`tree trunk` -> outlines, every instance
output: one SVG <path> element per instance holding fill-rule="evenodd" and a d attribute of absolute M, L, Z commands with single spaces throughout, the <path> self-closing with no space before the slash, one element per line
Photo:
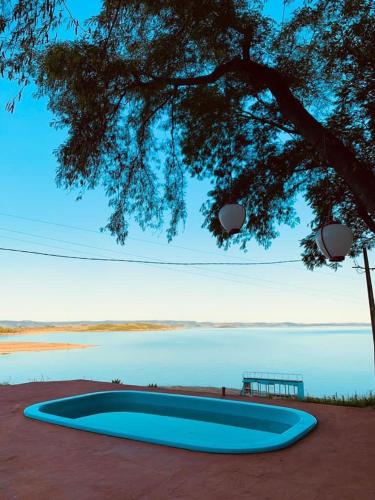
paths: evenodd
<path fill-rule="evenodd" d="M 263 81 L 273 95 L 277 102 L 281 113 L 311 145 L 320 151 L 322 157 L 346 183 L 363 209 L 370 213 L 372 220 L 375 216 L 375 175 L 369 166 L 358 160 L 352 150 L 332 134 L 307 111 L 299 100 L 293 95 L 284 79 L 277 71 L 250 60 L 243 60 L 238 66 L 256 81 Z"/>

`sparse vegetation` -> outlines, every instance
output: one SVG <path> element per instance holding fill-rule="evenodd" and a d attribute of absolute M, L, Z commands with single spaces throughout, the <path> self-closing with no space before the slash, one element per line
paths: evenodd
<path fill-rule="evenodd" d="M 170 327 L 166 325 L 155 323 L 142 323 L 135 322 L 133 323 L 125 323 L 121 324 L 111 323 L 104 323 L 92 325 L 83 325 L 78 329 L 81 331 L 126 331 L 161 330 L 170 329 Z"/>
<path fill-rule="evenodd" d="M 141 322 L 131 322 L 127 323 L 116 323 L 80 324 L 47 325 L 20 327 L 15 328 L 9 327 L 0 327 L 0 336 L 4 335 L 31 334 L 36 333 L 83 332 L 107 332 L 142 331 L 160 331 L 173 329 L 176 327 L 165 324 Z"/>
<path fill-rule="evenodd" d="M 151 387 L 156 388 L 157 386 L 157 384 L 156 383 L 155 383 L 148 384 L 148 387 Z"/>
<path fill-rule="evenodd" d="M 20 332 L 20 330 L 19 328 L 15 328 L 3 327 L 0 326 L 0 334 L 11 334 Z"/>
<path fill-rule="evenodd" d="M 111 382 L 114 384 L 122 384 L 122 383 L 121 379 L 117 378 L 114 379 L 113 378 Z"/>
<path fill-rule="evenodd" d="M 375 408 L 375 394 L 370 391 L 367 395 L 358 395 L 356 394 L 349 396 L 340 395 L 342 396 L 338 396 L 337 392 L 335 395 L 329 396 L 318 397 L 310 396 L 306 396 L 304 400 L 305 402 L 309 402 L 323 404 L 327 404 L 343 406 L 362 407 L 367 407 L 371 406 Z"/>

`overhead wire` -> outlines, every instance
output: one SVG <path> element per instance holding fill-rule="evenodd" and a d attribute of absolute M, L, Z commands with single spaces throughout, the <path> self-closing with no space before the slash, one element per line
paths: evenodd
<path fill-rule="evenodd" d="M 253 266 L 261 265 L 286 263 L 301 262 L 301 259 L 296 259 L 281 261 L 259 262 L 253 261 L 237 262 L 233 263 L 229 262 L 211 263 L 204 262 L 188 263 L 164 262 L 142 257 L 143 259 L 106 259 L 112 262 L 120 261 L 138 263 L 144 263 L 159 268 L 164 268 L 173 269 L 174 272 L 182 272 L 187 274 L 211 278 L 218 280 L 236 283 L 247 286 L 254 286 L 254 281 L 257 287 L 274 289 L 275 285 L 282 288 L 299 289 L 314 295 L 315 289 L 320 295 L 319 290 L 308 287 L 302 287 L 293 283 L 279 282 L 251 275 L 251 282 L 249 282 L 246 276 L 223 271 L 222 267 L 228 265 Z M 86 247 L 106 252 L 131 255 L 136 255 L 129 252 L 121 251 L 53 238 L 22 231 L 18 231 L 7 228 L 0 228 L 0 230 L 15 233 L 22 234 L 40 239 L 40 238 L 64 243 L 70 245 Z M 93 233 L 101 233 L 95 230 L 37 219 L 9 214 L 0 213 L 0 215 L 46 224 Z M 68 249 L 53 245 L 47 244 L 47 245 L 17 238 L 11 238 L 7 236 L 6 238 L 18 241 L 35 244 L 65 251 Z M 191 269 L 191 266 L 206 266 L 207 264 L 212 269 L 204 269 L 206 274 Z M 59 258 L 71 258 L 78 261 L 78 256 L 69 256 L 64 254 L 61 257 L 56 254 L 50 254 L 47 256 L 55 256 Z M 80 260 L 95 260 L 99 261 L 99 258 L 91 256 Z M 220 270 L 219 274 L 212 267 L 220 266 Z M 33 252 L 38 255 L 48 254 L 48 252 Z M 199 252 L 199 250 L 183 247 L 179 247 L 189 250 Z M 342 299 L 354 298 L 341 294 Z M 189 271 L 182 270 L 182 267 L 190 267 Z M 292 268 L 301 270 L 299 267 L 287 265 Z M 154 243 L 147 240 L 138 240 L 148 243 Z M 79 249 L 79 253 L 90 254 Z M 205 253 L 220 254 L 217 252 L 203 252 Z M 273 286 L 263 285 L 267 282 Z M 331 276 L 334 273 L 323 273 Z M 163 246 L 167 244 L 157 243 Z M 229 276 L 229 279 L 223 276 Z M 136 254 L 138 258 L 140 254 Z M 240 278 L 240 280 L 232 278 Z M 100 258 L 103 261 L 107 260 Z"/>
<path fill-rule="evenodd" d="M 255 261 L 246 260 L 240 257 L 235 257 L 245 262 L 239 262 L 233 263 L 229 262 L 213 263 L 216 267 L 217 263 L 221 267 L 219 277 L 216 270 L 210 269 L 205 269 L 205 272 L 212 273 L 208 275 L 191 269 L 188 271 L 183 271 L 180 264 L 187 265 L 184 263 L 178 263 L 179 269 L 176 269 L 174 262 L 162 262 L 151 259 L 143 258 L 152 266 L 172 269 L 179 272 L 206 277 L 248 285 L 255 281 L 265 283 L 280 285 L 284 288 L 286 287 L 298 289 L 302 289 L 301 286 L 289 283 L 280 283 L 262 278 L 256 277 L 252 274 L 251 279 L 251 283 L 243 281 L 244 276 L 228 272 L 222 271 L 222 266 L 234 264 L 247 266 L 254 265 L 263 265 L 269 263 L 258 263 Z M 107 252 L 120 254 L 135 255 L 129 252 L 110 249 L 44 236 L 37 235 L 30 233 L 4 228 L 0 228 L 0 230 L 27 235 L 36 238 L 40 238 L 65 243 L 69 245 L 80 246 Z M 101 234 L 101 231 L 65 224 L 64 224 L 7 213 L 0 212 L 0 216 L 9 217 L 54 226 L 97 234 Z M 144 243 L 177 248 L 194 252 L 219 255 L 219 252 L 213 252 L 176 245 L 157 242 L 139 238 L 129 237 L 129 239 Z M 345 277 L 338 275 L 334 272 L 317 271 L 318 274 L 324 274 L 328 276 L 333 276 L 345 279 Z M 288 268 L 296 269 L 303 271 L 299 266 L 288 265 Z M 310 287 L 304 287 L 309 293 L 313 291 Z M 202 266 L 209 263 L 199 262 L 200 263 L 193 263 Z M 9 238 L 20 241 L 28 242 L 30 241 L 14 238 Z M 301 259 L 291 259 L 290 261 L 301 262 Z M 224 274 L 231 277 L 230 279 L 222 278 Z M 62 248 L 52 245 L 45 245 L 54 248 Z M 238 278 L 239 277 L 241 281 L 232 279 L 232 277 Z M 272 261 L 270 263 L 278 263 L 281 261 Z M 42 245 L 39 243 L 31 242 L 32 244 Z M 80 253 L 89 254 L 80 250 Z M 136 261 L 141 259 L 128 259 Z M 282 261 L 283 264 L 289 261 Z M 341 296 L 347 299 L 347 296 Z M 220 257 L 224 256 L 220 253 Z"/>
<path fill-rule="evenodd" d="M 0 216 L 12 218 L 44 224 L 69 229 L 96 234 L 102 234 L 101 231 L 68 224 L 57 223 L 55 222 L 12 214 L 0 212 Z M 221 253 L 199 249 L 168 243 L 151 241 L 143 238 L 130 237 L 129 235 L 128 239 L 134 241 L 139 241 L 143 243 L 167 247 L 178 248 L 189 251 L 203 254 L 220 255 L 221 258 L 230 258 L 230 256 Z M 335 271 L 323 270 L 315 270 L 314 273 L 330 276 L 335 276 L 335 279 L 339 278 L 347 281 L 348 277 L 339 276 Z M 105 249 L 92 246 L 89 246 L 93 248 L 108 251 L 112 253 L 122 253 L 130 255 L 135 255 L 128 252 Z M 256 262 L 249 259 L 245 259 L 244 257 L 236 257 L 234 258 L 244 262 Z M 287 266 L 300 271 L 304 271 L 301 267 L 295 266 Z M 84 246 L 81 244 L 68 242 L 70 244 Z M 353 277 L 348 279 L 353 282 Z"/>
<path fill-rule="evenodd" d="M 28 221 L 70 229 L 78 231 L 88 232 L 96 234 L 102 234 L 102 232 L 98 230 L 86 228 L 78 226 L 71 225 L 59 223 L 38 219 L 22 216 L 12 214 L 0 212 L 0 216 L 8 217 Z M 134 241 L 138 241 L 143 243 L 166 247 L 179 248 L 187 251 L 214 255 L 219 255 L 222 257 L 231 257 L 221 253 L 188 247 L 185 246 L 168 243 L 153 241 L 142 238 L 140 238 L 129 236 L 127 240 Z M 241 257 L 235 257 L 240 260 L 245 260 Z M 245 259 L 250 262 L 251 260 Z"/>
<path fill-rule="evenodd" d="M 211 269 L 205 269 L 205 272 L 211 274 L 204 274 L 195 270 L 189 269 L 189 271 L 184 271 L 181 267 L 177 268 L 167 265 L 160 266 L 157 264 L 150 264 L 154 267 L 159 268 L 169 269 L 177 272 L 219 280 L 222 280 L 245 285 L 250 285 L 254 286 L 254 282 L 269 282 L 272 284 L 278 284 L 277 282 L 266 280 L 252 276 L 250 284 L 248 280 L 243 281 L 244 276 L 238 274 L 230 273 L 220 270 L 219 277 L 216 271 Z M 87 247 L 106 252 L 120 254 L 135 255 L 133 253 L 121 251 L 74 242 L 38 235 L 32 233 L 21 231 L 12 230 L 0 227 L 0 230 L 29 236 L 40 239 L 45 239 L 60 242 L 71 245 Z M 5 236 L 6 239 L 13 240 L 40 246 L 46 246 L 52 248 L 56 248 L 65 251 L 68 249 L 54 245 L 41 243 L 14 237 Z M 269 286 L 262 285 L 263 288 L 273 288 Z M 89 253 L 79 250 L 80 253 L 88 254 Z M 241 278 L 241 281 L 233 279 L 233 277 L 237 278 Z M 224 278 L 223 275 L 227 275 L 231 278 Z M 141 257 L 147 260 L 147 257 Z"/>
<path fill-rule="evenodd" d="M 108 262 L 116 262 L 142 264 L 161 266 L 204 266 L 238 265 L 242 266 L 247 265 L 253 266 L 262 265 L 282 264 L 297 261 L 295 260 L 243 263 L 209 262 L 186 262 L 164 261 L 133 259 L 106 258 L 100 257 L 87 257 L 74 255 L 58 254 L 21 249 L 0 247 L 0 251 L 4 251 L 48 257 L 85 261 Z M 262 285 L 263 288 L 274 289 L 274 285 L 281 285 L 283 289 L 288 288 L 303 289 L 300 286 L 288 283 L 279 283 L 269 280 L 258 278 L 252 278 L 252 282 L 227 278 L 220 276 L 210 275 L 199 273 L 188 273 L 191 274 L 237 283 L 244 285 L 253 285 L 253 281 L 270 283 L 273 286 Z M 317 289 L 316 293 L 311 287 L 305 287 L 306 292 L 311 295 L 321 295 Z M 353 300 L 353 298 L 341 294 L 341 298 Z"/>
<path fill-rule="evenodd" d="M 221 270 L 218 276 L 216 272 L 217 271 L 205 269 L 205 272 L 210 274 L 205 274 L 201 272 L 197 272 L 196 269 L 189 269 L 189 271 L 185 270 L 180 266 L 177 268 L 167 265 L 149 264 L 153 267 L 166 269 L 181 273 L 213 279 L 229 282 L 236 283 L 247 286 L 255 286 L 255 282 L 261 282 L 268 281 L 261 279 L 252 277 L 251 282 L 242 280 L 240 281 L 232 278 L 231 276 L 243 278 L 243 276 L 232 273 L 226 273 Z M 70 244 L 92 248 L 102 251 L 107 252 L 121 254 L 126 253 L 130 255 L 135 255 L 128 252 L 122 252 L 110 249 L 63 240 L 37 235 L 31 233 L 0 228 L 3 231 L 9 231 L 13 233 L 25 234 L 29 236 Z M 6 239 L 20 241 L 24 243 L 29 243 L 40 246 L 46 246 L 52 248 L 56 248 L 65 251 L 68 249 L 54 245 L 41 243 L 14 237 L 5 236 Z M 260 287 L 272 289 L 273 287 L 261 284 Z M 227 274 L 231 277 L 229 279 L 222 276 L 223 274 Z M 79 250 L 80 253 L 89 254 L 87 252 Z"/>
<path fill-rule="evenodd" d="M 259 277 L 252 274 L 251 278 L 231 272 L 223 271 L 221 267 L 219 272 L 213 269 L 205 269 L 206 274 L 190 269 L 186 271 L 167 265 L 149 264 L 156 268 L 164 268 L 173 269 L 174 272 L 181 272 L 192 275 L 234 283 L 247 286 L 255 286 L 275 290 L 275 286 L 279 289 L 286 290 L 284 288 L 301 290 L 315 296 L 319 293 L 321 295 L 320 290 L 311 287 L 303 286 L 288 282 L 282 282 Z M 34 238 L 50 240 L 57 242 L 61 242 L 69 245 L 80 246 L 106 252 L 121 254 L 134 255 L 133 253 L 99 247 L 45 236 L 38 235 L 29 232 L 13 230 L 6 228 L 0 227 L 0 231 L 4 231 L 19 234 L 30 236 Z M 54 248 L 65 251 L 67 249 L 55 245 L 45 244 L 28 240 L 6 236 L 6 239 L 8 239 Z M 335 296 L 345 299 L 353 300 L 353 297 L 341 293 Z M 88 254 L 88 252 L 79 250 L 80 253 Z M 146 260 L 147 257 L 140 256 Z M 287 266 L 290 268 L 296 266 Z"/>
<path fill-rule="evenodd" d="M 91 257 L 77 256 L 62 254 L 56 254 L 44 252 L 40 252 L 29 250 L 0 247 L 0 251 L 4 251 L 38 255 L 59 258 L 92 261 L 124 262 L 127 263 L 150 264 L 181 266 L 225 266 L 229 265 L 242 266 L 269 265 L 289 263 L 296 262 L 300 262 L 301 259 L 282 260 L 278 261 L 254 262 L 193 262 L 171 261 L 146 260 L 136 259 L 102 258 L 104 257 Z"/>

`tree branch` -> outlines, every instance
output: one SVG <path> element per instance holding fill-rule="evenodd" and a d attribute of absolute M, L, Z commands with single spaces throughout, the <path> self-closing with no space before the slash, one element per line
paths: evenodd
<path fill-rule="evenodd" d="M 121 6 L 121 0 L 119 0 L 111 23 L 108 29 L 108 33 L 104 43 L 104 50 L 106 51 L 112 32 L 117 22 Z"/>
<path fill-rule="evenodd" d="M 363 206 L 361 202 L 356 201 L 357 209 L 358 209 L 358 213 L 363 220 L 371 231 L 375 234 L 375 222 L 369 215 L 367 211 Z"/>
<path fill-rule="evenodd" d="M 295 129 L 289 128 L 278 122 L 268 118 L 260 117 L 249 112 L 245 111 L 238 113 L 238 114 L 243 117 L 252 119 L 261 123 L 269 125 L 273 127 L 276 127 L 285 132 L 289 134 L 298 134 L 298 133 Z"/>
<path fill-rule="evenodd" d="M 167 77 L 156 77 L 153 79 L 145 82 L 139 81 L 140 86 L 148 88 L 157 87 L 161 85 L 172 85 L 176 87 L 187 86 L 204 85 L 216 82 L 219 79 L 224 75 L 231 72 L 235 72 L 239 70 L 238 64 L 241 62 L 241 58 L 233 58 L 232 60 L 218 65 L 210 74 L 192 77 L 177 77 L 173 78 Z"/>
<path fill-rule="evenodd" d="M 304 137 L 307 142 L 318 150 L 323 160 L 329 163 L 346 183 L 355 197 L 361 202 L 367 211 L 375 216 L 375 176 L 370 167 L 357 159 L 353 151 L 344 144 L 340 139 L 335 136 L 310 114 L 300 101 L 294 96 L 284 76 L 277 70 L 252 60 L 237 57 L 229 61 L 219 65 L 209 74 L 195 77 L 167 78 L 160 77 L 147 82 L 140 82 L 141 86 L 154 88 L 172 85 L 176 87 L 185 86 L 210 84 L 215 82 L 224 75 L 233 72 L 245 74 L 251 83 L 260 84 L 269 89 L 277 102 L 280 112 L 285 120 L 292 123 L 299 134 Z"/>

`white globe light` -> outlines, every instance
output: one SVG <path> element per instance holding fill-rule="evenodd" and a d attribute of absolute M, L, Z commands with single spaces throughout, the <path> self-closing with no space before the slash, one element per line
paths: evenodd
<path fill-rule="evenodd" d="M 219 219 L 222 226 L 225 231 L 231 235 L 234 234 L 239 233 L 245 220 L 246 213 L 244 207 L 238 204 L 227 204 L 221 208 L 219 212 Z"/>
<path fill-rule="evenodd" d="M 338 262 L 343 261 L 350 250 L 353 240 L 352 230 L 345 225 L 338 223 L 330 223 L 319 229 L 316 236 L 316 242 L 318 247 L 325 257 L 329 259 L 332 262 Z"/>

